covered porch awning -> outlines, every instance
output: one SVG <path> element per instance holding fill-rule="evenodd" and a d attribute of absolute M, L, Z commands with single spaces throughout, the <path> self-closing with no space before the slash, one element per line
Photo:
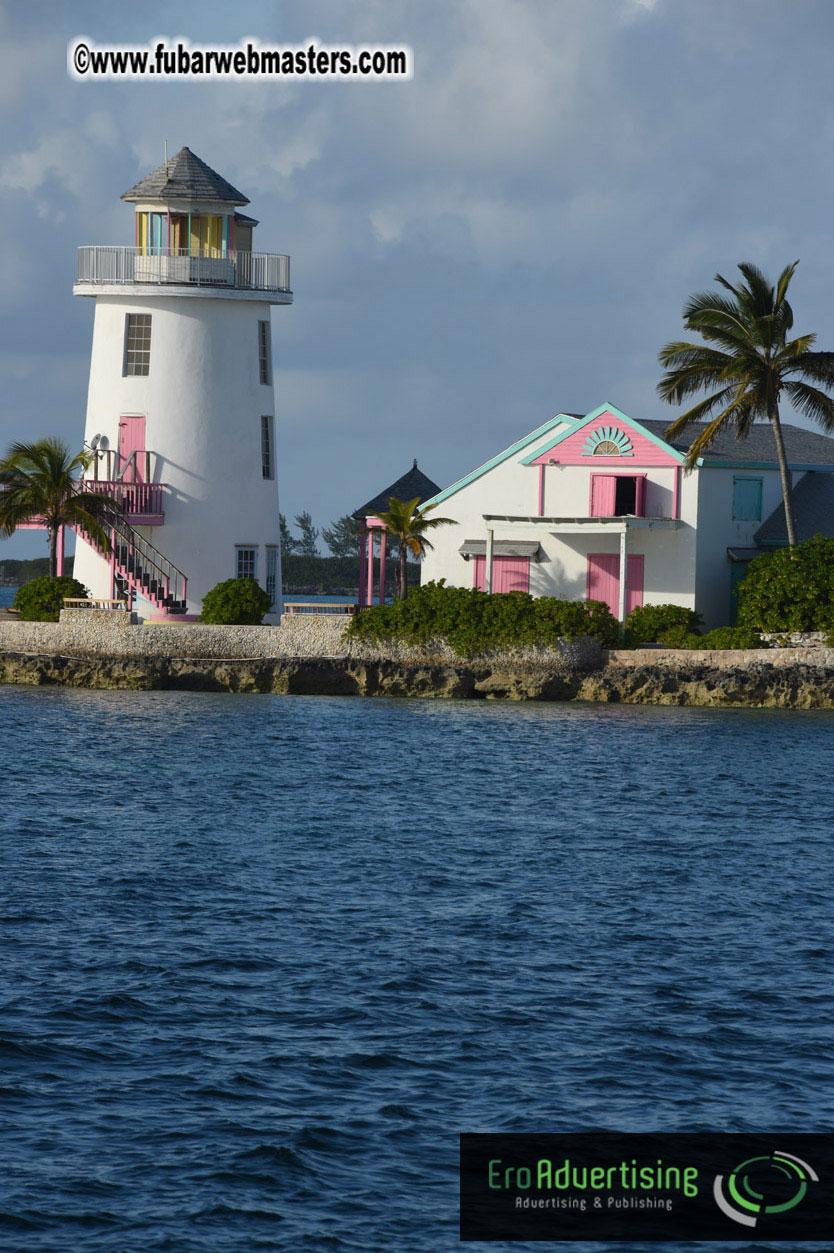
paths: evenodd
<path fill-rule="evenodd" d="M 513 545 L 515 554 L 523 541 L 517 542 L 503 538 L 508 531 L 542 531 L 555 536 L 571 534 L 601 534 L 618 535 L 619 541 L 618 618 L 624 623 L 626 615 L 626 592 L 628 557 L 628 537 L 630 532 L 655 530 L 674 531 L 682 526 L 680 519 L 668 517 L 640 517 L 631 515 L 606 517 L 560 517 L 484 514 L 486 539 L 483 543 L 486 560 L 485 590 L 491 594 L 493 586 L 493 560 L 501 551 L 501 545 Z M 467 541 L 460 550 L 466 556 L 464 550 L 471 541 Z M 503 533 L 501 540 L 496 537 L 496 531 Z M 527 540 L 528 545 L 536 542 Z"/>
<path fill-rule="evenodd" d="M 680 519 L 664 517 L 639 517 L 630 515 L 606 517 L 554 517 L 507 515 L 483 515 L 487 530 L 499 528 L 526 529 L 533 528 L 547 531 L 552 534 L 579 533 L 599 533 L 620 534 L 632 530 L 676 530 L 683 524 Z"/>
<path fill-rule="evenodd" d="M 523 541 L 495 540 L 493 544 L 493 556 L 525 557 L 538 563 L 542 556 L 542 550 L 538 541 Z M 487 550 L 487 540 L 465 540 L 459 549 L 460 554 L 467 560 L 471 557 L 485 557 Z"/>
<path fill-rule="evenodd" d="M 768 550 L 758 547 L 747 547 L 734 546 L 726 548 L 727 556 L 730 561 L 746 563 L 762 555 Z"/>

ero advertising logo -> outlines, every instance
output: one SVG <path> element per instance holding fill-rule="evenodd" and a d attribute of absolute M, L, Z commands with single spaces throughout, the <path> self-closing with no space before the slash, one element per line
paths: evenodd
<path fill-rule="evenodd" d="M 809 1164 L 796 1156 L 782 1151 L 775 1151 L 768 1155 L 753 1157 L 741 1163 L 726 1177 L 716 1174 L 713 1190 L 714 1198 L 721 1211 L 740 1225 L 755 1227 L 764 1215 L 784 1214 L 798 1206 L 807 1195 L 809 1183 L 819 1183 L 819 1176 Z"/>
<path fill-rule="evenodd" d="M 834 1134 L 622 1134 L 607 1132 L 590 1134 L 460 1135 L 461 1239 L 473 1241 L 525 1240 L 574 1241 L 638 1240 L 642 1242 L 680 1240 L 749 1241 L 751 1228 L 760 1240 L 808 1240 L 834 1248 Z"/>

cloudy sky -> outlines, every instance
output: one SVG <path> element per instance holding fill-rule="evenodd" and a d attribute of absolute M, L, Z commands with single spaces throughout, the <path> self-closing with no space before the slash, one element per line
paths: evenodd
<path fill-rule="evenodd" d="M 259 250 L 291 253 L 295 305 L 273 311 L 282 507 L 289 516 L 308 508 L 319 525 L 355 508 L 406 470 L 414 459 L 443 486 L 560 410 L 585 412 L 607 399 L 640 419 L 673 416 L 656 398 L 658 347 L 680 331 L 685 296 L 748 258 L 771 272 L 800 257 L 792 291 L 798 331 L 817 330 L 821 347 L 834 347 L 834 172 L 833 5 L 827 0 L 471 0 L 212 0 L 174 5 L 19 0 L 0 5 L 0 204 L 3 214 L 0 363 L 0 444 L 56 432 L 79 446 L 83 433 L 93 305 L 71 295 L 78 244 L 132 244 L 131 211 L 118 196 L 171 152 L 186 144 L 250 197 Z M 66 42 L 79 35 L 101 43 L 183 38 L 229 44 L 251 35 L 268 42 L 407 43 L 414 49 L 414 81 L 381 83 L 76 83 L 66 73 Z M 33 532 L 0 544 L 0 557 L 40 554 L 44 539 Z"/>

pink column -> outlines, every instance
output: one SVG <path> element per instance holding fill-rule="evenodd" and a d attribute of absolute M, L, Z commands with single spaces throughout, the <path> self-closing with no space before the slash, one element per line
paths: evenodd
<path fill-rule="evenodd" d="M 111 568 L 111 591 L 110 600 L 115 599 L 116 585 L 116 537 L 115 532 L 111 532 L 111 558 L 110 562 Z"/>
<path fill-rule="evenodd" d="M 366 587 L 366 543 L 367 533 L 364 529 L 360 535 L 359 554 L 359 577 L 358 604 L 361 608 L 365 603 Z"/>
<path fill-rule="evenodd" d="M 374 580 L 373 575 L 374 553 L 374 534 L 372 529 L 368 529 L 368 563 L 367 568 L 366 599 L 366 605 L 371 606 L 373 602 L 373 584 Z"/>
<path fill-rule="evenodd" d="M 65 538 L 65 529 L 63 526 L 58 529 L 56 550 L 57 564 L 57 574 L 59 578 L 64 575 Z"/>
<path fill-rule="evenodd" d="M 383 606 L 385 599 L 386 550 L 386 528 L 382 527 L 380 534 L 380 555 L 378 604 Z"/>

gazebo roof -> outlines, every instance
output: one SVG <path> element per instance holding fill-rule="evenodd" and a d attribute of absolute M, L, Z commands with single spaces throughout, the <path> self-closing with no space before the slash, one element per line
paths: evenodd
<path fill-rule="evenodd" d="M 417 497 L 419 503 L 428 500 L 441 490 L 439 486 L 431 480 L 419 469 L 415 457 L 412 468 L 387 488 L 354 512 L 352 516 L 357 519 L 375 515 L 389 508 L 389 498 L 405 501 L 410 501 Z"/>

